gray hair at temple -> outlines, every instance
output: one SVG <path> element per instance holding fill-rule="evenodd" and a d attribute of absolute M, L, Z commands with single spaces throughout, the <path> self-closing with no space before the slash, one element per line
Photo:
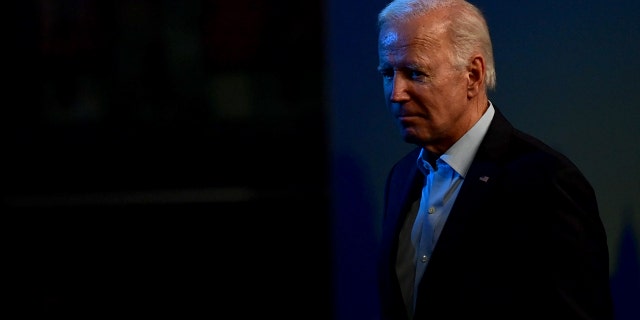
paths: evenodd
<path fill-rule="evenodd" d="M 485 77 L 485 87 L 491 90 L 495 89 L 496 83 L 496 76 L 494 62 L 492 45 L 488 26 L 482 12 L 475 6 L 467 1 L 459 0 L 394 0 L 387 5 L 378 15 L 378 25 L 379 27 L 387 23 L 397 21 L 404 21 L 411 18 L 420 16 L 435 8 L 452 7 L 456 7 L 456 9 L 451 11 L 450 20 L 449 33 L 454 49 L 453 55 L 458 66 L 466 66 L 469 58 L 475 51 L 480 50 L 485 59 L 486 72 Z"/>

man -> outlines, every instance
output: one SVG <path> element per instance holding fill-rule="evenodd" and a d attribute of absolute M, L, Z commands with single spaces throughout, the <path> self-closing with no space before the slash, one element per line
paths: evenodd
<path fill-rule="evenodd" d="M 385 189 L 384 219 L 379 268 L 381 319 L 613 319 L 609 283 L 607 240 L 592 187 L 576 166 L 566 157 L 535 138 L 514 128 L 490 100 L 487 92 L 496 85 L 491 41 L 485 19 L 476 7 L 465 1 L 395 0 L 379 13 L 379 70 L 382 76 L 386 103 L 398 125 L 404 141 L 417 146 L 396 163 L 390 171 Z"/>

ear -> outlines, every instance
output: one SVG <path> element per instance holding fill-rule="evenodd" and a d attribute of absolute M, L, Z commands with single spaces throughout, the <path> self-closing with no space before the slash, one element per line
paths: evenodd
<path fill-rule="evenodd" d="M 477 55 L 473 56 L 467 68 L 467 77 L 468 82 L 467 91 L 467 97 L 472 98 L 476 96 L 485 89 L 484 79 L 486 70 L 485 69 L 485 64 L 484 57 L 478 53 Z"/>

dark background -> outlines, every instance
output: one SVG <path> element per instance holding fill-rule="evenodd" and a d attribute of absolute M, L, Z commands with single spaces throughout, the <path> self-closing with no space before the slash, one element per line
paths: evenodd
<path fill-rule="evenodd" d="M 4 131 L 2 198 L 8 232 L 12 286 L 9 299 L 24 319 L 62 318 L 85 319 L 127 317 L 230 318 L 263 317 L 296 318 L 311 311 L 316 318 L 331 318 L 327 149 L 323 104 L 323 12 L 320 1 L 272 3 L 268 1 L 38 1 L 12 2 L 11 38 L 8 101 L 3 107 L 2 124 Z"/>
<path fill-rule="evenodd" d="M 385 108 L 377 67 L 376 14 L 387 1 L 340 0 L 288 1 L 156 1 L 38 0 L 9 2 L 8 54 L 3 115 L 2 209 L 7 233 L 9 300 L 23 318 L 110 318 L 124 316 L 224 317 L 275 316 L 279 318 L 376 319 L 375 257 L 384 179 L 392 163 L 411 147 L 402 143 Z M 594 1 L 546 1 L 512 2 L 474 1 L 486 13 L 494 41 L 498 87 L 489 97 L 517 126 L 545 140 L 574 160 L 595 187 L 610 246 L 612 286 L 618 320 L 639 318 L 640 272 L 638 237 L 640 233 L 640 107 L 638 19 L 639 3 L 629 0 L 602 3 Z"/>

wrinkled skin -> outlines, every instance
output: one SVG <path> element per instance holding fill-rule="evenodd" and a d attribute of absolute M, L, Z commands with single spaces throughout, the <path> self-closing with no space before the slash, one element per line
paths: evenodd
<path fill-rule="evenodd" d="M 485 68 L 485 59 L 479 52 L 469 57 L 465 65 L 454 65 L 451 43 L 448 38 L 447 30 L 448 26 L 444 19 L 447 9 L 437 9 L 424 16 L 400 23 L 388 23 L 382 26 L 379 35 L 379 71 L 383 77 L 384 94 L 388 108 L 396 121 L 405 142 L 415 144 L 437 155 L 442 154 L 473 126 L 487 109 L 488 103 L 484 82 Z"/>

